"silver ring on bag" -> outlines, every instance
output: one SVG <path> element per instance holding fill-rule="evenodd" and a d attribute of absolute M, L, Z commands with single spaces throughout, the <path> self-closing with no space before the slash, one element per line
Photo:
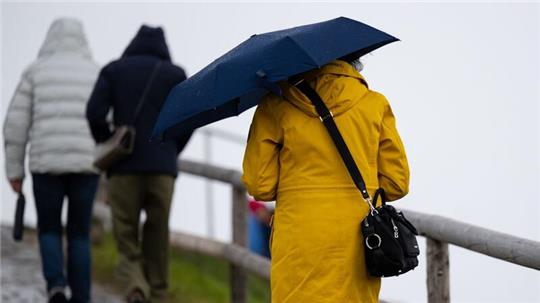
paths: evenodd
<path fill-rule="evenodd" d="M 365 240 L 366 247 L 371 250 L 372 250 L 381 246 L 382 242 L 382 241 L 381 237 L 377 234 L 374 233 L 367 236 Z M 378 241 L 377 245 L 373 246 L 372 247 L 369 243 L 370 236 L 371 238 L 372 236 L 376 237 L 376 238 Z"/>

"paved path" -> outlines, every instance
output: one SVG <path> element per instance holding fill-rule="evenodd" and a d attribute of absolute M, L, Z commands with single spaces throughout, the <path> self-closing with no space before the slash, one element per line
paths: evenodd
<path fill-rule="evenodd" d="M 0 278 L 0 290 L 1 298 L 0 302 L 5 303 L 46 303 L 45 283 L 41 273 L 41 264 L 38 253 L 36 239 L 31 235 L 26 235 L 25 241 L 16 243 L 11 239 L 11 229 L 2 225 L 1 230 Z M 93 302 L 98 303 L 122 303 L 115 294 L 98 285 L 93 284 Z"/>

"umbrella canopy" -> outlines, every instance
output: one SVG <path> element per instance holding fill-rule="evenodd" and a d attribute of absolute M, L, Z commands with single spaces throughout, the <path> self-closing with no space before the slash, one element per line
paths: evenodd
<path fill-rule="evenodd" d="M 157 120 L 153 134 L 153 138 L 171 139 L 186 131 L 238 114 L 256 105 L 262 97 L 270 91 L 280 94 L 279 88 L 275 83 L 296 75 L 322 66 L 336 59 L 344 57 L 359 57 L 398 39 L 388 34 L 363 23 L 344 17 L 340 17 L 332 20 L 253 36 L 210 64 L 190 78 L 174 87 L 168 97 Z"/>

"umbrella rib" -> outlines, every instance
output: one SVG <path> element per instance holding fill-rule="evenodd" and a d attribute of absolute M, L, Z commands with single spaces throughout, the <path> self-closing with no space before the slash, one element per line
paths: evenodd
<path fill-rule="evenodd" d="M 212 91 L 215 92 L 217 88 L 217 81 L 218 77 L 217 77 L 220 65 L 221 65 L 221 63 L 217 63 L 219 64 L 216 64 L 215 69 L 213 82 L 213 86 Z M 210 102 L 210 100 L 206 101 L 209 102 Z"/>
<path fill-rule="evenodd" d="M 311 63 L 315 65 L 316 67 L 320 67 L 320 66 L 314 58 L 307 52 L 301 46 L 293 37 L 289 36 L 286 37 L 291 40 L 298 48 L 304 52 L 311 61 Z"/>

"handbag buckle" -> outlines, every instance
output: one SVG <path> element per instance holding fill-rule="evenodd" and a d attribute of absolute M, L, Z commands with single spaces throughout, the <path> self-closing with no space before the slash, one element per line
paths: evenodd
<path fill-rule="evenodd" d="M 372 215 L 378 214 L 378 212 L 376 208 L 374 207 L 372 202 L 374 201 L 372 199 L 369 195 L 367 198 L 363 198 L 363 199 L 369 206 L 371 215 L 374 216 Z"/>

